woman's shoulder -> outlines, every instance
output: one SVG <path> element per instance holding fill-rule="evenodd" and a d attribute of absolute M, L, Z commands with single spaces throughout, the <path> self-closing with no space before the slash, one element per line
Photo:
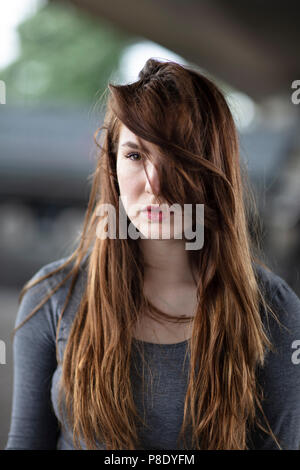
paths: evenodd
<path fill-rule="evenodd" d="M 254 263 L 254 269 L 256 277 L 261 287 L 267 292 L 273 294 L 279 289 L 285 288 L 291 289 L 283 278 L 281 277 L 272 270 L 266 266 L 258 263 Z"/>
<path fill-rule="evenodd" d="M 277 318 L 284 328 L 284 331 L 290 331 L 290 334 L 300 339 L 300 300 L 297 294 L 287 282 L 280 276 L 273 271 L 259 264 L 255 264 L 255 272 L 258 283 L 265 299 L 276 315 Z M 266 315 L 265 309 L 261 309 L 264 315 L 263 320 L 267 319 L 269 327 L 272 329 L 274 336 L 276 330 L 276 335 L 283 331 L 269 313 Z"/>
<path fill-rule="evenodd" d="M 29 285 L 52 272 L 53 274 L 27 289 L 20 302 L 15 323 L 15 327 L 17 327 L 26 320 L 28 324 L 27 328 L 33 329 L 47 327 L 49 334 L 55 338 L 58 321 L 61 311 L 66 299 L 71 283 L 72 279 L 71 275 L 55 292 L 51 293 L 70 273 L 73 266 L 73 262 L 69 263 L 65 266 L 63 265 L 68 261 L 68 257 L 63 257 L 41 266 L 30 278 L 27 283 Z M 79 274 L 72 292 L 70 300 L 63 323 L 65 324 L 68 316 L 74 316 L 75 311 L 81 298 L 85 284 L 86 276 L 86 266 L 87 256 L 85 256 L 79 268 Z M 43 302 L 48 295 L 50 295 L 49 299 L 42 305 L 32 317 L 27 318 L 32 311 L 41 303 Z"/>
<path fill-rule="evenodd" d="M 255 270 L 256 278 L 259 284 L 266 296 L 268 296 L 269 300 L 275 300 L 281 303 L 290 302 L 295 303 L 298 307 L 300 300 L 296 293 L 286 281 L 286 280 L 267 267 L 256 263 L 254 264 Z"/>
<path fill-rule="evenodd" d="M 61 280 L 66 277 L 66 276 L 71 270 L 74 266 L 74 261 L 70 261 L 65 267 L 64 264 L 71 258 L 66 256 L 67 257 L 62 257 L 46 264 L 41 266 L 33 275 L 30 279 L 30 282 L 53 272 L 60 269 L 50 277 L 46 279 L 47 283 L 50 285 L 54 285 Z M 87 262 L 87 255 L 85 255 L 80 265 L 79 270 L 80 274 L 85 274 L 86 270 Z"/>

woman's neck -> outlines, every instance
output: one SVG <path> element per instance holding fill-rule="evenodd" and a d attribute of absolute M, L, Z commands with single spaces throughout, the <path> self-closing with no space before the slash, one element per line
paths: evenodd
<path fill-rule="evenodd" d="M 163 282 L 164 285 L 168 284 L 177 285 L 192 283 L 194 283 L 194 280 L 189 262 L 188 251 L 186 250 L 184 241 L 180 239 L 176 240 L 164 240 L 142 239 L 139 240 L 141 249 L 143 253 L 145 264 L 145 280 L 149 284 L 160 286 Z"/>

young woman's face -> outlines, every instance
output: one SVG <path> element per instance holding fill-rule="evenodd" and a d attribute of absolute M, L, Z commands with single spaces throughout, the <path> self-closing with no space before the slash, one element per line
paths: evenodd
<path fill-rule="evenodd" d="M 139 143 L 135 135 L 127 127 L 122 124 L 119 137 L 117 159 L 117 175 L 122 203 L 129 219 L 145 238 L 152 238 L 157 239 L 162 238 L 166 239 L 174 238 L 176 232 L 182 233 L 182 229 L 179 222 L 179 218 L 172 211 L 168 210 L 169 204 L 165 203 L 161 205 L 162 213 L 148 211 L 146 206 L 152 206 L 157 209 L 159 205 L 155 199 L 152 189 L 159 194 L 159 180 L 157 171 L 155 165 L 158 161 L 157 148 L 152 144 L 142 139 L 140 140 L 151 156 L 151 159 L 147 158 L 142 149 L 139 148 Z M 148 179 L 143 164 L 143 160 L 147 169 Z"/>

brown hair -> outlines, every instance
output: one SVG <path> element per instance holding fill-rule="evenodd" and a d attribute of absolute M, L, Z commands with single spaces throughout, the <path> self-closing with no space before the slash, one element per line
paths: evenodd
<path fill-rule="evenodd" d="M 190 263 L 196 273 L 198 307 L 193 322 L 192 338 L 187 342 L 190 353 L 189 379 L 184 408 L 184 417 L 180 435 L 186 445 L 186 430 L 191 429 L 191 449 L 247 449 L 247 433 L 254 424 L 272 437 L 281 448 L 262 411 L 262 393 L 257 384 L 256 369 L 263 365 L 267 348 L 273 348 L 266 334 L 260 312 L 261 305 L 275 316 L 255 275 L 255 263 L 265 264 L 258 259 L 259 248 L 250 233 L 249 222 L 256 210 L 247 175 L 239 156 L 237 131 L 224 95 L 210 79 L 192 68 L 170 61 L 162 62 L 149 58 L 135 83 L 125 85 L 108 85 L 109 93 L 100 143 L 95 139 L 100 150 L 79 245 L 63 265 L 45 276 L 24 286 L 20 294 L 21 298 L 30 287 L 71 265 L 70 272 L 25 320 L 29 319 L 64 282 L 72 276 L 72 282 L 58 322 L 57 337 L 62 316 L 72 294 L 83 258 L 88 255 L 87 284 L 69 335 L 62 363 L 60 404 L 64 395 L 75 446 L 80 448 L 80 436 L 91 450 L 97 448 L 97 442 L 104 442 L 107 449 L 136 449 L 140 446 L 137 429 L 139 417 L 135 407 L 130 380 L 133 328 L 141 311 L 149 310 L 158 319 L 180 320 L 156 309 L 143 294 L 144 262 L 138 241 L 128 239 L 96 238 L 97 210 L 101 204 L 111 204 L 118 209 L 120 195 L 116 171 L 116 156 L 120 124 L 124 124 L 139 137 L 156 145 L 160 151 L 159 173 L 160 193 L 155 196 L 171 203 L 203 203 L 205 208 L 205 243 L 201 250 L 189 252 Z M 266 427 L 258 419 L 259 411 L 265 419 Z"/>

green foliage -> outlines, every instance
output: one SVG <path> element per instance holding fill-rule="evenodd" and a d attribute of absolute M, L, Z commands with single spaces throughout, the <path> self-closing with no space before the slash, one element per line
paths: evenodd
<path fill-rule="evenodd" d="M 94 19 L 83 12 L 69 5 L 56 3 L 50 3 L 41 8 L 37 13 L 19 26 L 19 31 L 21 42 L 21 53 L 19 58 L 5 69 L 0 72 L 0 78 L 5 81 L 7 89 L 7 101 L 11 104 L 38 104 L 42 102 L 68 104 L 91 103 L 106 90 L 108 81 L 116 77 L 120 57 L 126 47 L 137 40 L 133 37 L 119 31 L 116 27 L 99 19 Z"/>

